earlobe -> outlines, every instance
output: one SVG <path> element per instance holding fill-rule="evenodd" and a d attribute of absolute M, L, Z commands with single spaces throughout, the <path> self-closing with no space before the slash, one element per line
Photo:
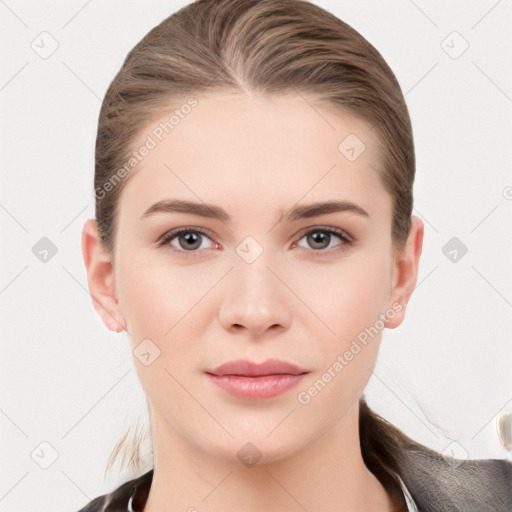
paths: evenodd
<path fill-rule="evenodd" d="M 395 257 L 393 269 L 392 288 L 390 298 L 389 307 L 393 309 L 396 313 L 393 317 L 386 322 L 386 327 L 392 329 L 398 327 L 402 322 L 405 316 L 406 307 L 416 285 L 418 273 L 419 262 L 422 250 L 424 230 L 424 225 L 422 220 L 416 216 L 412 216 L 411 221 L 411 225 L 406 246 L 403 252 Z"/>
<path fill-rule="evenodd" d="M 110 330 L 118 333 L 126 330 L 126 324 L 121 312 L 117 299 L 115 287 L 114 271 L 111 256 L 106 250 L 101 242 L 98 231 L 97 222 L 93 219 L 88 219 L 85 223 L 82 232 L 81 244 L 83 260 L 86 267 L 88 286 L 94 308 L 99 315 L 106 327 Z"/>

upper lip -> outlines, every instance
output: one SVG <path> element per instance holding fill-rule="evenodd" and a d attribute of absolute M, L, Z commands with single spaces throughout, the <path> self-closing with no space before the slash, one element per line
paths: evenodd
<path fill-rule="evenodd" d="M 281 374 L 297 375 L 308 372 L 308 371 L 288 362 L 275 359 L 270 359 L 260 363 L 256 363 L 249 360 L 236 360 L 225 363 L 211 370 L 208 370 L 207 373 L 218 375 L 228 375 L 251 376 L 251 377 Z"/>

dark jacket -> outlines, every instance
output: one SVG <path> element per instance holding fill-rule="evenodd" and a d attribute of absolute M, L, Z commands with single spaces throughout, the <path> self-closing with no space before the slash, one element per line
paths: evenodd
<path fill-rule="evenodd" d="M 405 481 L 408 489 L 421 512 L 512 512 L 512 464 L 504 460 L 494 459 L 466 460 L 456 467 L 450 466 L 443 457 L 439 458 L 416 452 L 412 457 L 417 462 L 415 471 L 407 475 Z M 150 470 L 141 476 L 125 483 L 112 492 L 98 497 L 82 508 L 79 512 L 127 512 L 130 496 L 135 495 L 137 499 L 132 504 L 134 512 L 142 510 L 148 496 L 154 470 Z M 455 487 L 451 487 L 454 477 L 457 483 Z"/>
<path fill-rule="evenodd" d="M 501 459 L 474 459 L 460 460 L 444 455 L 421 444 L 409 437 L 392 424 L 370 409 L 363 394 L 359 404 L 359 429 L 362 455 L 367 467 L 387 487 L 394 485 L 395 475 L 399 475 L 415 502 L 420 512 L 512 512 L 512 463 Z"/>
<path fill-rule="evenodd" d="M 101 496 L 94 499 L 78 512 L 127 512 L 128 508 L 128 504 L 131 496 L 135 495 L 137 499 L 132 502 L 133 512 L 142 511 L 147 499 L 153 475 L 153 468 L 138 478 L 129 481 L 123 484 L 112 492 Z"/>
<path fill-rule="evenodd" d="M 370 409 L 363 394 L 359 404 L 359 432 L 362 456 L 366 466 L 390 492 L 403 494 L 399 483 L 400 478 L 413 499 L 420 512 L 512 512 L 512 463 L 499 459 L 480 459 L 458 460 L 443 455 L 413 440 L 392 424 Z M 132 505 L 134 512 L 142 510 L 148 496 L 154 470 L 150 470 L 141 476 L 122 485 L 112 492 L 96 498 L 78 512 L 127 512 L 130 497 L 135 495 Z"/>

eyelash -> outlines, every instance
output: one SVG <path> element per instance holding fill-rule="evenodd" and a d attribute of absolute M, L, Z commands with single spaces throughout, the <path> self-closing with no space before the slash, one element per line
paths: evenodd
<path fill-rule="evenodd" d="M 330 249 L 310 250 L 317 256 L 323 257 L 328 253 L 335 253 L 354 243 L 354 240 L 345 232 L 339 228 L 331 227 L 324 227 L 318 226 L 303 232 L 299 238 L 299 241 L 306 236 L 310 234 L 319 232 L 337 236 L 341 239 L 343 243 L 335 249 Z M 186 227 L 176 228 L 165 233 L 157 242 L 157 246 L 161 247 L 166 245 L 179 235 L 185 233 L 198 233 L 212 239 L 211 235 L 206 231 L 200 228 Z M 184 253 L 194 257 L 203 251 L 197 250 L 188 251 L 175 249 L 173 246 L 168 245 L 172 250 L 178 253 Z"/>

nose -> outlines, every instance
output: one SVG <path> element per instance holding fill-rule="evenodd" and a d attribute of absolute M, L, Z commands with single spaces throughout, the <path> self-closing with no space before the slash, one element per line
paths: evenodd
<path fill-rule="evenodd" d="M 282 281 L 286 282 L 286 277 L 281 275 L 280 269 L 274 269 L 275 265 L 269 262 L 264 253 L 250 264 L 241 259 L 235 263 L 235 267 L 228 275 L 223 287 L 221 304 L 219 310 L 219 320 L 222 326 L 227 330 L 234 333 L 246 329 L 251 337 L 260 337 L 270 330 L 288 329 L 291 321 L 291 293 Z"/>

